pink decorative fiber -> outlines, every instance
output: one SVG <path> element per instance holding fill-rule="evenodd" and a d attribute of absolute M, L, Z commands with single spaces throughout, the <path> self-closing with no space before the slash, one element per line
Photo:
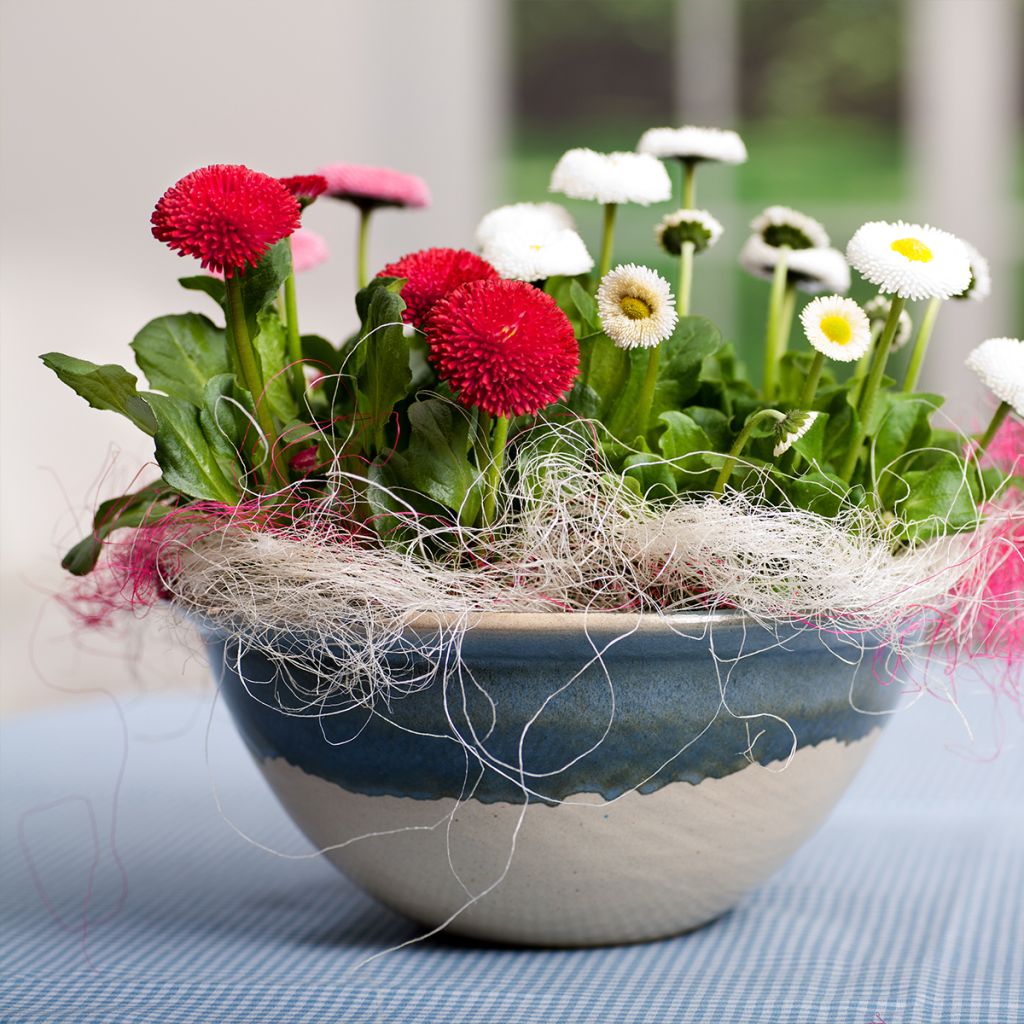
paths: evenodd
<path fill-rule="evenodd" d="M 327 180 L 327 195 L 352 202 L 361 206 L 427 207 L 431 201 L 430 189 L 422 178 L 389 168 L 347 163 L 336 163 L 320 168 L 318 172 Z"/>
<path fill-rule="evenodd" d="M 1024 423 L 1016 420 L 1012 415 L 1005 420 L 986 450 L 985 460 L 1007 472 L 1020 472 L 1024 461 Z"/>

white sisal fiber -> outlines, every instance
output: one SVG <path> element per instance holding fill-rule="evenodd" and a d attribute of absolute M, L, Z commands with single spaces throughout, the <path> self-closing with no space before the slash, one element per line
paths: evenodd
<path fill-rule="evenodd" d="M 577 612 L 618 610 L 663 615 L 692 610 L 738 608 L 767 625 L 793 620 L 848 634 L 872 633 L 878 643 L 897 643 L 920 631 L 920 618 L 969 617 L 984 599 L 984 560 L 999 517 L 983 522 L 978 530 L 908 547 L 897 544 L 898 523 L 853 506 L 830 518 L 744 494 L 683 496 L 660 505 L 643 500 L 620 478 L 569 445 L 556 452 L 521 437 L 514 472 L 507 473 L 496 523 L 474 530 L 410 513 L 387 545 L 356 540 L 339 527 L 338 498 L 308 507 L 288 527 L 266 532 L 241 521 L 167 538 L 162 563 L 174 567 L 163 580 L 179 607 L 206 615 L 235 631 L 244 642 L 300 667 L 333 668 L 329 686 L 350 692 L 359 679 L 373 691 L 390 688 L 384 653 L 402 647 L 404 626 L 421 615 L 439 616 L 443 624 L 433 655 L 439 662 L 456 650 L 473 614 L 490 611 Z M 273 651 L 275 631 L 300 630 L 310 641 L 300 654 Z M 334 481 L 337 493 L 372 485 L 340 472 Z M 585 446 L 579 431 L 565 431 L 574 446 Z M 313 703 L 325 696 L 320 688 L 306 697 Z"/>

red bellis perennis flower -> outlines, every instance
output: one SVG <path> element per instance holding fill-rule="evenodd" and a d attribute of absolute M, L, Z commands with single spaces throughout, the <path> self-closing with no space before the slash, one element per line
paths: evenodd
<path fill-rule="evenodd" d="M 181 254 L 199 258 L 203 267 L 229 277 L 258 262 L 270 246 L 292 233 L 300 224 L 300 204 L 277 179 L 240 165 L 211 165 L 191 172 L 164 193 L 158 202 L 151 218 L 153 236 Z"/>
<path fill-rule="evenodd" d="M 427 326 L 431 360 L 441 377 L 454 389 L 463 405 L 480 408 L 494 416 L 532 415 L 554 402 L 572 387 L 579 367 L 579 349 L 571 323 L 552 298 L 526 282 L 500 279 L 472 282 L 461 287 L 437 304 Z"/>
<path fill-rule="evenodd" d="M 383 268 L 377 277 L 407 278 L 400 294 L 407 305 L 402 319 L 417 327 L 423 327 L 436 304 L 463 284 L 479 280 L 497 280 L 499 276 L 496 270 L 479 256 L 466 250 L 442 248 L 432 248 L 409 254 Z"/>
<path fill-rule="evenodd" d="M 299 203 L 303 210 L 318 197 L 326 191 L 328 184 L 326 178 L 319 174 L 308 174 L 279 178 L 278 180 Z"/>

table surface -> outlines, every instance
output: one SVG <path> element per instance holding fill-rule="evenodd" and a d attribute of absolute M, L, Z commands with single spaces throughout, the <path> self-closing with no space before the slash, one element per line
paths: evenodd
<path fill-rule="evenodd" d="M 991 702 L 968 701 L 971 720 L 1002 736 L 999 757 L 983 760 L 984 742 L 964 753 L 964 732 L 954 711 L 930 697 L 896 716 L 859 779 L 822 830 L 776 877 L 725 917 L 696 933 L 652 944 L 581 951 L 528 951 L 436 938 L 366 961 L 422 931 L 378 905 L 310 851 L 271 796 L 220 706 L 196 698 L 107 699 L 9 720 L 1 743 L 3 915 L 0 1017 L 4 1022 L 315 1022 L 402 1021 L 459 1024 L 519 1022 L 833 1022 L 847 1024 L 973 1021 L 995 1024 L 1024 1021 L 1024 727 L 1012 709 L 993 727 Z M 237 830 L 282 853 L 285 859 L 244 840 Z"/>

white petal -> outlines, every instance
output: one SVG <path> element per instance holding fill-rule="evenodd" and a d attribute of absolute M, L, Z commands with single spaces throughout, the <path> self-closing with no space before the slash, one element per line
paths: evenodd
<path fill-rule="evenodd" d="M 637 146 L 638 151 L 658 157 L 713 161 L 731 164 L 741 164 L 747 160 L 747 150 L 740 136 L 733 130 L 692 126 L 684 126 L 679 128 L 660 127 L 650 129 L 644 132 Z"/>
<path fill-rule="evenodd" d="M 628 152 L 599 153 L 589 149 L 580 148 L 567 151 L 559 160 L 552 174 L 549 189 L 554 192 L 560 192 L 572 198 L 595 201 L 604 204 L 636 203 L 643 205 L 669 200 L 672 191 L 671 182 L 663 164 L 654 157 L 647 154 Z"/>
<path fill-rule="evenodd" d="M 976 373 L 997 398 L 1008 403 L 1018 415 L 1024 416 L 1024 341 L 1015 338 L 1001 337 L 986 340 L 972 351 L 966 361 L 967 367 Z"/>
<path fill-rule="evenodd" d="M 847 246 L 847 257 L 851 265 L 868 281 L 876 285 L 880 291 L 912 300 L 936 298 L 947 299 L 964 291 L 970 283 L 971 273 L 969 256 L 963 242 L 947 232 L 925 225 L 910 224 L 900 221 L 893 223 L 878 221 L 861 225 Z M 893 243 L 905 238 L 915 239 L 930 249 L 931 257 L 928 261 L 911 260 L 893 248 Z"/>

